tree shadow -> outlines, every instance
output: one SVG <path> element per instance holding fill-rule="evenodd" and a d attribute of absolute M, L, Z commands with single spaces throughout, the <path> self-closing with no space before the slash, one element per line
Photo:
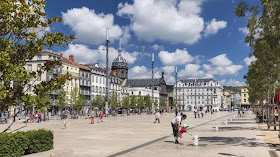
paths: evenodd
<path fill-rule="evenodd" d="M 221 137 L 215 136 L 213 137 L 200 137 L 200 141 L 211 143 L 215 143 L 217 145 L 227 145 L 240 146 L 255 147 L 264 147 L 267 145 L 264 143 L 258 142 L 256 138 L 252 138 L 238 137 Z"/>

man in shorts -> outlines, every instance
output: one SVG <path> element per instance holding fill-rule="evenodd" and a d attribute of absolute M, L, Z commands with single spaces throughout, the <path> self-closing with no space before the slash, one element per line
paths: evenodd
<path fill-rule="evenodd" d="M 175 144 L 179 144 L 178 139 L 178 135 L 179 127 L 183 127 L 182 125 L 182 121 L 186 119 L 188 117 L 184 114 L 181 116 L 177 116 L 171 121 L 171 125 L 173 130 L 174 140 L 175 138 Z"/>

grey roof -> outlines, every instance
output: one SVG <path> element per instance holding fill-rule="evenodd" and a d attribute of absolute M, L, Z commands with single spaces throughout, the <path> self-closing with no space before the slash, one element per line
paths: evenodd
<path fill-rule="evenodd" d="M 191 79 L 179 80 L 183 83 L 190 83 L 199 82 L 199 83 L 212 81 L 216 82 L 214 79 L 210 78 L 208 79 Z"/>
<path fill-rule="evenodd" d="M 167 92 L 172 92 L 174 87 L 174 85 L 166 85 L 166 88 Z"/>
<path fill-rule="evenodd" d="M 112 68 L 123 67 L 127 67 L 127 63 L 128 64 L 126 60 L 123 58 L 121 54 L 122 50 L 121 45 L 121 40 L 120 42 L 118 51 L 118 55 L 117 58 L 114 59 L 112 63 Z"/>
<path fill-rule="evenodd" d="M 158 86 L 162 83 L 166 83 L 165 82 L 163 79 L 164 82 L 162 82 L 162 78 L 157 78 L 153 80 L 151 79 L 128 79 L 126 83 L 126 86 L 129 87 L 150 87 L 154 85 L 154 86 Z"/>

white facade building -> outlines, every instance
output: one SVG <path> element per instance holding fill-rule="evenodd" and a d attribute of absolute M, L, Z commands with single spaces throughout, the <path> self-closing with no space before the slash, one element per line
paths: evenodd
<path fill-rule="evenodd" d="M 177 82 L 177 104 L 181 107 L 185 106 L 185 109 L 191 108 L 193 109 L 197 105 L 198 109 L 206 107 L 215 107 L 220 108 L 223 103 L 223 88 L 219 82 L 212 79 L 184 79 L 186 80 L 181 80 Z M 174 98 L 176 102 L 176 83 L 174 86 Z"/>
<path fill-rule="evenodd" d="M 140 95 L 144 97 L 144 96 L 149 95 L 151 98 L 152 100 L 152 89 L 143 87 L 144 88 L 138 87 L 129 87 L 131 88 L 126 88 L 128 92 L 129 96 L 134 96 L 132 95 L 136 96 Z M 158 101 L 158 105 L 159 105 L 160 95 L 158 90 L 154 90 L 154 98 L 155 102 L 156 100 Z"/>
<path fill-rule="evenodd" d="M 91 100 L 93 100 L 96 96 L 97 95 L 105 96 L 106 92 L 106 70 L 100 67 L 99 64 L 99 63 L 88 64 L 89 68 L 90 66 L 91 72 Z"/>

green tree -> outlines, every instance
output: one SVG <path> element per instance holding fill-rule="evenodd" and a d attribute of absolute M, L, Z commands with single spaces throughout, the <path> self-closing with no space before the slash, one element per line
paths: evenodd
<path fill-rule="evenodd" d="M 111 95 L 110 96 L 109 101 L 109 105 L 112 109 L 116 109 L 114 108 L 118 107 L 117 93 L 113 91 Z"/>
<path fill-rule="evenodd" d="M 130 106 L 129 104 L 130 107 L 135 109 L 136 105 L 136 100 L 137 102 L 136 97 L 134 94 L 130 99 Z"/>
<path fill-rule="evenodd" d="M 78 86 L 74 87 L 72 91 L 70 93 L 71 98 L 70 99 L 70 103 L 72 107 L 76 112 L 75 111 L 76 116 L 82 108 L 84 106 L 86 102 L 86 98 L 80 94 L 78 87 L 76 87 Z"/>
<path fill-rule="evenodd" d="M 128 114 L 128 110 L 130 107 L 130 100 L 128 95 L 124 95 L 126 96 L 123 96 L 122 101 L 122 108 L 126 109 L 126 113 Z"/>
<path fill-rule="evenodd" d="M 166 107 L 166 102 L 161 100 L 160 103 L 160 107 L 161 109 L 165 109 Z"/>
<path fill-rule="evenodd" d="M 58 94 L 57 103 L 61 110 L 64 110 L 67 104 L 66 93 L 66 92 L 63 87 L 62 87 Z"/>
<path fill-rule="evenodd" d="M 22 103 L 27 103 L 31 101 L 32 97 L 26 92 L 29 88 L 29 84 L 33 85 L 38 76 L 62 63 L 57 60 L 51 61 L 47 61 L 38 71 L 28 72 L 26 68 L 26 60 L 29 60 L 33 58 L 44 49 L 51 49 L 60 46 L 65 46 L 71 40 L 75 38 L 72 35 L 68 37 L 62 33 L 56 32 L 45 32 L 45 30 L 57 22 L 61 22 L 63 18 L 55 17 L 49 19 L 46 17 L 45 8 L 46 0 L 34 0 L 30 1 L 22 0 L 0 0 L 0 31 L 0 50 L 1 48 L 0 57 L 0 82 L 2 82 L 0 85 L 0 111 L 5 111 L 11 106 L 16 106 Z M 38 93 L 45 93 L 50 92 L 64 84 L 67 79 L 69 79 L 69 75 L 63 75 L 49 81 L 43 81 L 35 86 L 34 87 L 34 93 L 37 95 L 41 95 Z M 12 122 L 4 132 L 8 130 L 13 123 Z M 14 116 L 17 116 L 17 112 Z"/>
<path fill-rule="evenodd" d="M 100 95 L 96 95 L 96 96 L 93 102 L 93 107 L 95 107 L 99 108 L 104 107 L 104 98 Z"/>
<path fill-rule="evenodd" d="M 144 96 L 144 100 L 145 106 L 146 107 L 150 109 L 152 107 L 152 103 L 150 95 L 146 94 L 148 95 Z"/>
<path fill-rule="evenodd" d="M 137 98 L 136 102 L 137 100 L 137 105 L 140 111 L 140 115 L 142 111 L 145 106 L 144 100 L 142 96 L 140 94 L 139 96 L 138 94 Z"/>
<path fill-rule="evenodd" d="M 155 97 L 154 108 L 157 108 L 159 106 L 158 103 L 158 99 L 156 98 Z"/>

